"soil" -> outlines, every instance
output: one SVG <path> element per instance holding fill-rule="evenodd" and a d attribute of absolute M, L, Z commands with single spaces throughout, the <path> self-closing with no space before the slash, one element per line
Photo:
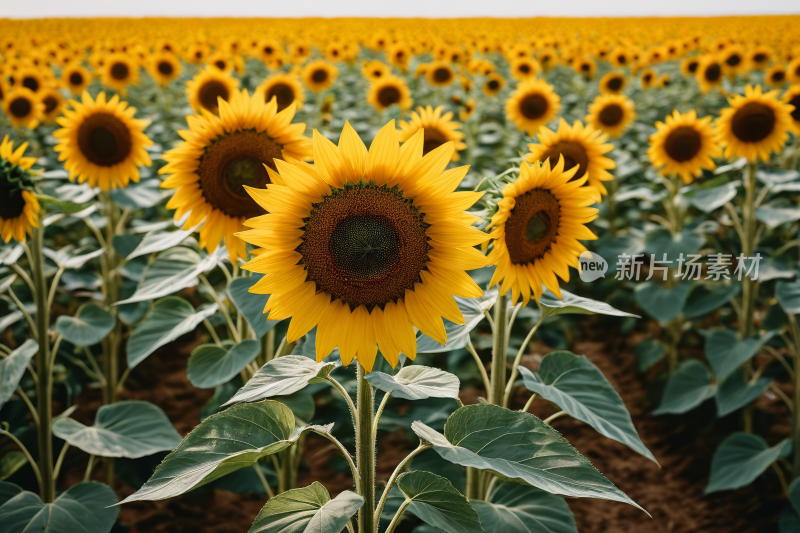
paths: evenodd
<path fill-rule="evenodd" d="M 710 437 L 709 425 L 714 423 L 713 404 L 708 414 L 702 407 L 699 415 L 654 417 L 650 413 L 653 407 L 648 399 L 647 378 L 637 372 L 634 351 L 637 336 L 610 335 L 590 317 L 583 321 L 584 337 L 574 343 L 572 351 L 586 356 L 606 375 L 627 406 L 642 439 L 658 460 L 661 467 L 624 446 L 603 437 L 590 427 L 565 416 L 551 423 L 609 479 L 652 515 L 652 519 L 631 505 L 597 499 L 569 499 L 580 533 L 771 533 L 777 531 L 776 518 L 785 503 L 776 476 L 766 474 L 748 488 L 704 496 L 712 454 L 719 441 Z M 116 531 L 143 533 L 181 532 L 246 533 L 265 501 L 263 497 L 214 489 L 197 494 L 155 502 L 138 502 L 122 505 Z M 186 360 L 200 340 L 198 331 L 158 350 L 130 374 L 121 398 L 147 400 L 161 407 L 183 436 L 199 423 L 200 412 L 214 391 L 193 388 L 186 376 Z M 334 495 L 353 486 L 349 475 L 328 468 L 333 452 L 326 440 L 312 435 L 305 440 L 304 456 L 309 469 L 299 474 L 298 486 L 305 486 L 318 479 Z M 412 446 L 399 431 L 387 436 L 379 445 L 378 480 L 385 480 Z M 71 449 L 64 464 L 66 474 L 62 479 L 65 487 L 81 479 L 86 466 L 86 455 Z M 100 403 L 98 390 L 88 390 L 78 399 L 81 409 L 72 416 L 90 424 Z M 775 396 L 765 395 L 757 408 L 780 419 L 782 406 Z M 545 345 L 534 344 L 522 363 L 534 370 L 542 356 L 550 351 Z M 537 398 L 529 411 L 543 418 L 554 413 L 553 407 Z M 788 428 L 779 426 L 766 438 L 771 445 L 787 435 Z M 464 403 L 475 403 L 483 391 L 468 389 L 461 394 Z M 518 389 L 513 398 L 514 408 L 521 409 L 530 394 Z M 120 499 L 132 494 L 135 489 L 121 482 L 115 488 Z M 99 462 L 91 478 L 104 481 L 103 465 Z M 736 430 L 735 419 L 729 430 Z"/>

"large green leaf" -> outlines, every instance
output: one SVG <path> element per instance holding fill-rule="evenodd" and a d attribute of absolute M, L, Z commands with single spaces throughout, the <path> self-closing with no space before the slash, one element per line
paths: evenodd
<path fill-rule="evenodd" d="M 56 331 L 68 341 L 77 346 L 92 346 L 102 341 L 114 328 L 115 320 L 111 314 L 94 303 L 87 303 L 79 308 L 76 316 L 62 315 L 58 317 L 55 327 Z"/>
<path fill-rule="evenodd" d="M 61 417 L 52 423 L 53 433 L 70 444 L 92 455 L 110 457 L 139 458 L 159 452 L 173 450 L 181 441 L 181 437 L 174 428 L 164 412 L 158 407 L 146 401 L 121 401 L 116 403 L 102 406 L 98 409 L 93 427 L 87 426 L 71 418 Z"/>
<path fill-rule="evenodd" d="M 741 181 L 737 180 L 720 186 L 702 189 L 696 189 L 687 196 L 690 204 L 704 212 L 709 213 L 715 210 L 734 198 L 737 193 L 737 186 L 741 185 Z"/>
<path fill-rule="evenodd" d="M 407 510 L 426 523 L 446 533 L 484 533 L 478 514 L 462 494 L 454 488 L 450 481 L 440 476 L 425 471 L 414 471 L 401 474 L 396 481 L 398 487 L 410 502 Z"/>
<path fill-rule="evenodd" d="M 420 332 L 417 339 L 417 353 L 445 352 L 463 348 L 469 343 L 469 333 L 484 319 L 484 312 L 492 307 L 497 298 L 498 294 L 496 289 L 486 291 L 480 298 L 472 298 L 454 297 L 464 319 L 464 324 L 456 324 L 445 319 L 444 324 L 447 336 L 447 343 L 443 345 Z"/>
<path fill-rule="evenodd" d="M 156 302 L 153 310 L 145 320 L 135 328 L 127 343 L 127 356 L 128 366 L 133 368 L 160 347 L 175 340 L 181 336 L 192 331 L 201 323 L 216 312 L 217 308 L 215 304 L 196 312 L 193 306 L 181 298 L 177 297 L 167 297 Z"/>
<path fill-rule="evenodd" d="M 0 459 L 0 480 L 4 480 L 12 475 L 28 462 L 26 455 L 22 452 L 16 451 L 11 451 L 4 454 Z"/>
<path fill-rule="evenodd" d="M 186 229 L 179 229 L 175 231 L 169 231 L 157 230 L 148 232 L 138 244 L 127 256 L 128 260 L 145 255 L 166 250 L 177 246 L 201 226 L 199 225 Z"/>
<path fill-rule="evenodd" d="M 240 404 L 204 419 L 164 460 L 157 468 L 152 477 L 135 493 L 125 499 L 122 503 L 141 500 L 160 500 L 179 495 L 242 468 L 252 466 L 261 458 L 284 450 L 297 440 L 303 431 L 328 432 L 332 426 L 306 426 L 295 429 L 295 418 L 291 410 L 280 402 L 266 400 L 261 402 Z"/>
<path fill-rule="evenodd" d="M 715 395 L 717 386 L 711 383 L 711 374 L 706 366 L 694 359 L 690 359 L 681 363 L 678 368 L 670 377 L 659 407 L 652 413 L 656 415 L 667 414 L 682 414 L 694 408 Z"/>
<path fill-rule="evenodd" d="M 287 355 L 270 361 L 259 369 L 257 373 L 224 405 L 242 402 L 252 402 L 276 396 L 288 395 L 301 390 L 311 383 L 325 383 L 328 375 L 337 365 L 333 363 L 317 363 L 303 356 Z"/>
<path fill-rule="evenodd" d="M 255 333 L 257 338 L 261 338 L 280 321 L 274 320 L 268 320 L 264 314 L 264 309 L 269 299 L 269 295 L 256 294 L 248 292 L 251 287 L 261 279 L 262 274 L 254 274 L 250 277 L 243 277 L 232 280 L 228 288 L 228 292 L 232 301 L 236 307 L 243 315 Z"/>
<path fill-rule="evenodd" d="M 591 426 L 605 436 L 621 443 L 657 463 L 656 459 L 640 439 L 624 403 L 600 370 L 587 359 L 567 351 L 556 351 L 548 354 L 540 361 L 537 374 L 520 365 L 519 370 L 526 388 L 538 394 L 545 399 L 556 404 L 569 415 Z"/>
<path fill-rule="evenodd" d="M 418 365 L 411 365 L 403 368 L 394 376 L 380 372 L 373 372 L 364 377 L 375 387 L 385 392 L 392 392 L 394 397 L 412 400 L 420 400 L 432 397 L 441 398 L 458 398 L 460 382 L 457 376 L 439 369 Z"/>
<path fill-rule="evenodd" d="M 766 377 L 761 377 L 754 382 L 744 380 L 744 370 L 740 368 L 719 385 L 716 392 L 717 416 L 722 417 L 750 404 L 756 400 L 768 389 L 773 379 Z"/>
<path fill-rule="evenodd" d="M 640 318 L 640 316 L 618 310 L 605 303 L 586 298 L 580 297 L 562 289 L 562 298 L 558 299 L 554 294 L 549 291 L 545 291 L 539 300 L 539 305 L 542 307 L 545 317 L 563 314 L 600 314 L 614 316 Z"/>
<path fill-rule="evenodd" d="M 122 188 L 112 189 L 109 193 L 114 202 L 123 207 L 131 210 L 142 209 L 155 206 L 161 201 L 163 191 L 160 187 L 161 180 L 157 179 L 145 179 Z"/>
<path fill-rule="evenodd" d="M 784 311 L 788 314 L 800 314 L 800 281 L 789 282 L 781 281 L 776 284 L 775 291 L 775 296 Z"/>
<path fill-rule="evenodd" d="M 412 430 L 422 439 L 431 443 L 439 455 L 451 462 L 464 466 L 493 471 L 503 479 L 524 482 L 551 493 L 577 497 L 590 497 L 623 502 L 641 508 L 593 467 L 591 463 L 574 448 L 555 430 L 533 415 L 488 404 L 462 406 L 448 418 L 443 435 L 417 420 L 412 425 Z"/>
<path fill-rule="evenodd" d="M 66 269 L 78 269 L 84 266 L 87 262 L 100 256 L 106 252 L 104 248 L 83 254 L 73 254 L 73 251 L 78 252 L 82 252 L 83 248 L 77 249 L 71 245 L 67 245 L 56 251 L 44 247 L 43 251 L 44 255 L 51 259 L 60 267 Z"/>
<path fill-rule="evenodd" d="M 635 353 L 637 361 L 637 367 L 640 372 L 644 372 L 661 360 L 662 360 L 665 354 L 665 348 L 662 343 L 654 339 L 646 339 L 636 344 L 635 349 Z"/>
<path fill-rule="evenodd" d="M 28 339 L 20 346 L 11 352 L 6 358 L 0 359 L 0 408 L 12 397 L 26 369 L 27 365 L 33 357 L 38 352 L 38 343 L 32 339 Z"/>
<path fill-rule="evenodd" d="M 785 223 L 792 222 L 800 219 L 800 208 L 794 207 L 782 207 L 769 205 L 765 205 L 756 209 L 756 218 L 765 224 L 769 229 L 773 229 Z"/>
<path fill-rule="evenodd" d="M 672 235 L 668 229 L 658 229 L 647 234 L 645 238 L 645 246 L 646 260 L 649 265 L 650 254 L 655 255 L 655 260 L 663 260 L 666 253 L 667 260 L 676 264 L 682 252 L 686 258 L 687 254 L 695 254 L 702 246 L 705 241 L 705 236 L 688 230 Z"/>
<path fill-rule="evenodd" d="M 24 315 L 21 311 L 17 310 L 1 317 L 0 318 L 0 332 L 4 332 L 8 327 L 14 324 L 24 317 Z"/>
<path fill-rule="evenodd" d="M 705 490 L 706 494 L 723 490 L 730 490 L 746 486 L 750 484 L 784 453 L 784 447 L 790 445 L 790 441 L 785 440 L 770 448 L 766 442 L 761 436 L 739 432 L 731 435 L 725 439 L 716 451 L 712 459 L 710 479 Z"/>
<path fill-rule="evenodd" d="M 533 487 L 512 483 L 505 483 L 492 494 L 489 502 L 473 500 L 470 502 L 479 515 L 482 526 L 488 531 L 495 533 L 578 533 L 575 520 L 566 502 L 560 497 Z"/>
<path fill-rule="evenodd" d="M 119 510 L 114 506 L 117 502 L 116 495 L 106 484 L 89 481 L 75 484 L 65 491 L 52 503 L 44 504 L 37 494 L 26 491 L 20 491 L 0 505 L 0 521 L 3 533 L 108 533 L 115 523 Z M 8 486 L 18 488 L 10 483 L 0 482 L 0 486 Z"/>
<path fill-rule="evenodd" d="M 725 379 L 739 367 L 754 357 L 765 343 L 774 335 L 770 332 L 758 338 L 738 339 L 737 333 L 731 330 L 719 329 L 713 329 L 701 332 L 705 337 L 705 355 L 711 366 L 717 380 L 721 381 Z"/>
<path fill-rule="evenodd" d="M 684 308 L 691 286 L 691 282 L 684 282 L 674 287 L 668 288 L 653 282 L 645 282 L 637 285 L 634 291 L 634 297 L 638 305 L 649 315 L 662 323 L 668 322 L 680 314 Z"/>
<path fill-rule="evenodd" d="M 257 357 L 260 352 L 260 342 L 253 339 L 247 339 L 237 344 L 229 341 L 223 342 L 223 347 L 212 344 L 201 345 L 194 349 L 187 365 L 187 374 L 190 381 L 196 388 L 213 388 L 225 383 L 241 372 L 247 365 Z"/>
<path fill-rule="evenodd" d="M 722 306 L 738 295 L 741 290 L 741 284 L 737 283 L 724 284 L 723 283 L 708 284 L 696 285 L 689 295 L 685 304 L 684 315 L 687 319 L 702 317 Z"/>
<path fill-rule="evenodd" d="M 248 533 L 341 533 L 351 518 L 364 503 L 364 498 L 350 491 L 344 491 L 331 500 L 329 492 L 317 481 L 306 487 L 290 490 L 271 498 L 262 508 Z"/>

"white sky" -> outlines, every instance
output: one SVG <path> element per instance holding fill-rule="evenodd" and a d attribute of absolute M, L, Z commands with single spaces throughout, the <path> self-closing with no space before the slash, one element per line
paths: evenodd
<path fill-rule="evenodd" d="M 135 17 L 150 16 L 221 17 L 421 17 L 429 18 L 458 17 L 606 16 L 735 15 L 800 13 L 800 2 L 796 0 L 538 0 L 256 0 L 245 1 L 223 0 L 0 0 L 0 18 L 90 17 L 103 16 Z"/>

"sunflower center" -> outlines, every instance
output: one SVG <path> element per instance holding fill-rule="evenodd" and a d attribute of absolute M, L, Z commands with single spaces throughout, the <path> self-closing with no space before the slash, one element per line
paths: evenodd
<path fill-rule="evenodd" d="M 202 85 L 198 93 L 199 100 L 202 107 L 214 113 L 218 112 L 218 97 L 220 97 L 224 100 L 227 101 L 229 97 L 229 92 L 225 84 L 216 80 L 211 80 Z"/>
<path fill-rule="evenodd" d="M 295 96 L 292 87 L 283 83 L 279 83 L 274 85 L 267 91 L 266 100 L 268 102 L 274 97 L 276 98 L 278 111 L 281 111 L 289 106 L 294 100 Z"/>
<path fill-rule="evenodd" d="M 773 73 L 772 78 L 773 82 L 782 82 L 785 78 L 785 72 L 781 71 L 777 71 Z"/>
<path fill-rule="evenodd" d="M 380 89 L 377 96 L 378 101 L 382 107 L 389 107 L 394 104 L 399 102 L 401 97 L 400 92 L 398 88 L 393 86 L 387 86 Z"/>
<path fill-rule="evenodd" d="M 758 63 L 762 63 L 766 61 L 767 57 L 766 54 L 762 53 L 758 53 L 753 56 L 753 58 L 754 62 Z"/>
<path fill-rule="evenodd" d="M 623 55 L 619 55 L 617 58 L 617 62 L 622 65 L 623 63 L 624 65 L 627 61 L 627 57 Z"/>
<path fill-rule="evenodd" d="M 318 69 L 313 72 L 311 76 L 312 80 L 316 83 L 321 83 L 325 82 L 328 78 L 328 74 L 326 70 L 322 69 Z"/>
<path fill-rule="evenodd" d="M 0 187 L 0 219 L 5 220 L 9 220 L 14 219 L 22 215 L 25 206 L 25 202 L 20 189 L 11 190 Z"/>
<path fill-rule="evenodd" d="M 265 214 L 264 210 L 245 192 L 244 186 L 263 188 L 270 183 L 268 174 L 264 165 L 276 170 L 274 159 L 281 156 L 282 147 L 265 135 L 250 131 L 237 131 L 219 138 L 205 149 L 196 172 L 200 178 L 199 185 L 206 202 L 228 216 L 250 218 Z"/>
<path fill-rule="evenodd" d="M 697 69 L 698 65 L 698 61 L 690 61 L 687 66 L 687 70 L 691 73 L 695 73 Z"/>
<path fill-rule="evenodd" d="M 69 81 L 71 85 L 78 86 L 82 84 L 83 82 L 83 77 L 80 73 L 76 72 L 72 72 L 69 77 Z"/>
<path fill-rule="evenodd" d="M 303 256 L 302 263 L 306 266 L 309 278 L 316 283 L 317 288 L 348 304 L 352 310 L 363 304 L 369 309 L 402 299 L 407 289 L 414 289 L 414 284 L 421 281 L 420 274 L 428 261 L 427 253 L 429 248 L 426 232 L 428 226 L 423 220 L 424 216 L 413 204 L 413 200 L 404 198 L 398 188 L 379 187 L 370 182 L 366 185 L 349 186 L 343 189 L 336 189 L 313 207 L 309 217 L 305 221 L 305 232 L 297 251 Z"/>
<path fill-rule="evenodd" d="M 158 71 L 163 75 L 171 75 L 173 72 L 173 67 L 171 63 L 167 61 L 163 61 L 158 63 Z"/>
<path fill-rule="evenodd" d="M 791 113 L 793 120 L 800 123 L 800 93 L 792 98 L 789 102 L 789 104 L 794 106 L 794 109 Z"/>
<path fill-rule="evenodd" d="M 519 106 L 521 114 L 528 119 L 533 120 L 540 118 L 546 113 L 549 107 L 547 99 L 540 94 L 530 94 L 523 98 Z"/>
<path fill-rule="evenodd" d="M 689 126 L 683 126 L 677 128 L 670 132 L 665 141 L 664 147 L 667 154 L 673 160 L 681 163 L 690 160 L 695 157 L 702 147 L 702 139 L 699 133 L 693 128 Z"/>
<path fill-rule="evenodd" d="M 541 156 L 541 162 L 550 157 L 551 168 L 558 164 L 559 156 L 564 156 L 564 171 L 570 170 L 577 165 L 580 165 L 575 175 L 570 181 L 574 181 L 583 177 L 586 173 L 589 161 L 589 158 L 583 146 L 579 143 L 568 141 L 560 141 L 551 147 L 546 153 Z"/>
<path fill-rule="evenodd" d="M 452 75 L 450 69 L 444 67 L 440 67 L 435 70 L 433 74 L 433 79 L 438 83 L 446 83 L 451 79 Z"/>
<path fill-rule="evenodd" d="M 131 133 L 124 123 L 115 116 L 105 113 L 97 113 L 88 117 L 78 129 L 78 144 L 82 153 L 90 162 L 100 166 L 112 166 L 121 162 L 129 155 L 132 147 Z"/>
<path fill-rule="evenodd" d="M 529 65 L 527 64 L 521 64 L 518 68 L 519 71 L 524 74 L 528 74 L 529 73 L 531 69 Z"/>
<path fill-rule="evenodd" d="M 719 64 L 715 63 L 706 68 L 704 74 L 706 80 L 710 82 L 715 82 L 719 80 L 721 76 L 721 68 Z"/>
<path fill-rule="evenodd" d="M 14 116 L 18 118 L 23 118 L 28 116 L 31 112 L 33 108 L 31 102 L 26 98 L 21 97 L 13 100 L 9 105 L 9 112 Z"/>
<path fill-rule="evenodd" d="M 726 59 L 726 63 L 730 66 L 733 67 L 738 66 L 741 62 L 741 57 L 737 54 L 733 54 Z"/>
<path fill-rule="evenodd" d="M 734 135 L 740 140 L 744 142 L 753 143 L 760 141 L 768 137 L 772 133 L 775 123 L 775 115 L 773 110 L 768 106 L 758 102 L 749 102 L 735 112 L 732 121 L 732 130 Z"/>
<path fill-rule="evenodd" d="M 127 65 L 123 63 L 115 63 L 111 68 L 110 72 L 112 77 L 117 80 L 124 80 L 128 77 L 129 73 L 129 69 Z"/>
<path fill-rule="evenodd" d="M 623 117 L 623 109 L 617 104 L 611 104 L 604 107 L 599 114 L 599 121 L 606 126 L 614 126 L 618 124 Z"/>
<path fill-rule="evenodd" d="M 607 88 L 612 91 L 617 91 L 621 89 L 623 83 L 623 79 L 619 77 L 615 77 L 611 79 L 610 79 L 607 84 Z"/>
<path fill-rule="evenodd" d="M 511 262 L 515 264 L 523 264 L 530 263 L 543 257 L 555 240 L 560 219 L 560 208 L 557 198 L 547 189 L 534 189 L 516 198 L 515 206 L 511 211 L 505 225 L 505 240 Z"/>
<path fill-rule="evenodd" d="M 425 155 L 448 141 L 439 130 L 431 128 L 424 128 L 423 155 Z"/>
<path fill-rule="evenodd" d="M 46 96 L 43 101 L 45 108 L 44 110 L 45 114 L 48 114 L 55 110 L 58 104 L 57 99 L 52 96 Z"/>
<path fill-rule="evenodd" d="M 22 82 L 22 86 L 27 88 L 34 92 L 37 92 L 40 86 L 39 82 L 34 76 L 28 76 L 23 78 Z"/>

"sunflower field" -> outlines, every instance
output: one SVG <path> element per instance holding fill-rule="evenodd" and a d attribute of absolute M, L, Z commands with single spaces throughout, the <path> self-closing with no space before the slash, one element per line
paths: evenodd
<path fill-rule="evenodd" d="M 800 37 L 798 16 L 608 19 L 74 19 L 0 20 L 0 528 L 4 532 L 400 533 L 800 532 Z"/>

